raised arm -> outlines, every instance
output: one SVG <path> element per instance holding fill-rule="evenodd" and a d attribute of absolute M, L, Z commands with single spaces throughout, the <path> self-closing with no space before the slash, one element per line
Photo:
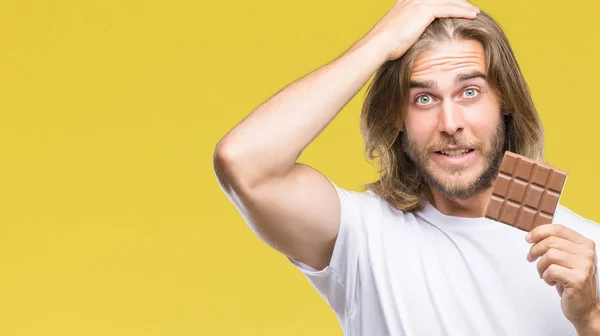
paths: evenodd
<path fill-rule="evenodd" d="M 302 152 L 357 93 L 384 62 L 398 58 L 414 43 L 428 25 L 437 17 L 475 17 L 477 8 L 464 0 L 407 0 L 398 2 L 368 34 L 337 59 L 291 84 L 265 102 L 234 128 L 217 144 L 214 155 L 214 167 L 217 178 L 223 190 L 255 233 L 269 245 L 292 258 L 321 270 L 329 263 L 340 223 L 340 202 L 333 186 L 324 176 L 311 167 L 295 162 Z"/>

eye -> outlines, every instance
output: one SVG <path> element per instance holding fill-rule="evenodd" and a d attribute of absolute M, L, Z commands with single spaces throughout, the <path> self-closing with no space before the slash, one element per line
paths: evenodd
<path fill-rule="evenodd" d="M 432 102 L 432 98 L 431 96 L 427 94 L 422 94 L 424 95 L 420 95 L 415 98 L 415 103 L 416 103 L 420 105 L 427 105 Z"/>
<path fill-rule="evenodd" d="M 470 98 L 476 97 L 479 93 L 480 91 L 474 88 L 469 88 L 463 91 L 465 97 Z"/>

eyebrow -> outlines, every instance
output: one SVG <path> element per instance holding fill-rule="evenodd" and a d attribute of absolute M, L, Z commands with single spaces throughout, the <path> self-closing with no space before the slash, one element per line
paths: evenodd
<path fill-rule="evenodd" d="M 477 78 L 481 78 L 485 80 L 487 79 L 487 75 L 479 71 L 474 71 L 472 72 L 459 74 L 455 79 L 455 84 L 472 79 Z M 424 81 L 409 81 L 409 89 L 416 88 L 428 89 L 431 88 L 437 88 L 437 82 L 430 80 Z"/>

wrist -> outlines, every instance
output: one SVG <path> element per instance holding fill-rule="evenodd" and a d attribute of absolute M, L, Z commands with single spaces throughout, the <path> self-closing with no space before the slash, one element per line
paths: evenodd
<path fill-rule="evenodd" d="M 357 49 L 367 49 L 373 55 L 377 58 L 381 65 L 389 60 L 390 56 L 389 43 L 383 36 L 378 34 L 374 35 L 369 34 L 363 38 L 356 43 L 349 51 L 353 51 Z"/>
<path fill-rule="evenodd" d="M 600 304 L 596 304 L 595 308 L 592 311 L 585 320 L 573 322 L 579 336 L 600 336 Z"/>

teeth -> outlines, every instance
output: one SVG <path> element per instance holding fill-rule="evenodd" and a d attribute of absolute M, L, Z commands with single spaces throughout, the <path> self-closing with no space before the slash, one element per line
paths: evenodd
<path fill-rule="evenodd" d="M 459 149 L 457 150 L 442 150 L 441 152 L 442 154 L 451 155 L 461 155 L 466 153 L 469 151 L 466 149 Z"/>

